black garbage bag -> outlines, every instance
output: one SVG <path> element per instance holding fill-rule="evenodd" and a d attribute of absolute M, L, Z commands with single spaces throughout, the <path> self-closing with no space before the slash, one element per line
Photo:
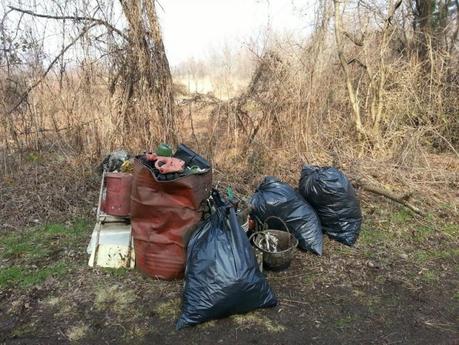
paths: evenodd
<path fill-rule="evenodd" d="M 320 219 L 323 230 L 330 237 L 344 244 L 351 246 L 356 242 L 360 231 L 362 220 L 362 215 L 359 201 L 352 185 L 346 176 L 338 169 L 331 167 L 322 167 L 305 165 L 302 171 L 299 186 L 299 190 L 301 194 L 315 209 Z"/>
<path fill-rule="evenodd" d="M 182 313 L 176 325 L 178 329 L 234 314 L 245 313 L 254 309 L 272 307 L 277 304 L 277 299 L 258 267 L 254 252 L 245 233 L 238 223 L 234 209 L 221 205 L 195 232 L 189 241 L 187 255 L 187 264 L 185 272 L 185 284 L 182 305 Z"/>
<path fill-rule="evenodd" d="M 274 229 L 285 230 L 285 224 L 289 231 L 294 235 L 299 242 L 298 247 L 303 250 L 310 251 L 322 256 L 323 240 L 322 230 L 319 219 L 313 208 L 306 202 L 302 196 L 286 183 L 279 181 L 276 177 L 268 176 L 263 180 L 250 200 L 250 214 L 253 219 L 262 223 L 267 224 L 269 228 Z"/>

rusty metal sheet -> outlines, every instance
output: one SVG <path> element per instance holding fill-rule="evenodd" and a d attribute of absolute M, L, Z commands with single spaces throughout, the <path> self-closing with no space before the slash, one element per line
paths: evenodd
<path fill-rule="evenodd" d="M 211 191 L 212 177 L 211 170 L 203 174 L 186 176 L 170 181 L 158 181 L 150 170 L 137 158 L 134 164 L 134 173 L 131 194 L 131 221 L 136 253 L 136 266 L 142 271 L 150 276 L 165 279 L 175 279 L 183 276 L 186 258 L 186 244 L 192 232 L 202 216 L 202 204 L 209 196 Z"/>

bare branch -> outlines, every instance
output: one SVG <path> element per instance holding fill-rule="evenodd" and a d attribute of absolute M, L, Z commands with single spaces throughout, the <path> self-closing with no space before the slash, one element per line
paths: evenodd
<path fill-rule="evenodd" d="M 362 68 L 367 69 L 367 66 L 357 58 L 353 58 L 346 63 L 349 65 L 355 63 L 362 67 Z"/>
<path fill-rule="evenodd" d="M 391 9 L 390 9 L 388 14 L 386 18 L 387 23 L 390 24 L 393 17 L 397 9 L 401 6 L 402 2 L 402 0 L 398 0 Z"/>
<path fill-rule="evenodd" d="M 129 41 L 129 37 L 124 33 L 106 21 L 98 18 L 87 17 L 83 16 L 57 16 L 37 13 L 27 10 L 19 8 L 12 6 L 7 6 L 12 10 L 22 13 L 30 15 L 35 17 L 48 19 L 65 20 L 82 21 L 87 22 L 91 22 L 95 24 L 104 26 L 111 31 L 115 32 L 122 37 L 128 41 Z"/>
<path fill-rule="evenodd" d="M 343 31 L 343 35 L 347 37 L 350 40 L 356 45 L 359 46 L 363 46 L 364 42 L 364 38 L 363 34 L 362 37 L 358 38 L 346 31 Z"/>
<path fill-rule="evenodd" d="M 27 98 L 31 91 L 40 84 L 51 70 L 56 63 L 65 52 L 71 47 L 82 37 L 92 28 L 98 24 L 94 23 L 93 24 L 84 28 L 81 31 L 78 36 L 75 37 L 68 45 L 63 48 L 60 52 L 51 62 L 48 67 L 38 80 L 28 87 L 26 91 L 22 94 L 19 100 L 6 114 L 10 114 L 16 110 Z"/>

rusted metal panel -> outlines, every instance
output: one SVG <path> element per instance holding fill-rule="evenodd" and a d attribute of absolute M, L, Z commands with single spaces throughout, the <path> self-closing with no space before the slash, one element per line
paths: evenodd
<path fill-rule="evenodd" d="M 135 160 L 131 194 L 131 221 L 136 253 L 136 266 L 142 271 L 151 276 L 166 279 L 175 279 L 183 276 L 186 258 L 186 246 L 188 239 L 202 215 L 202 204 L 209 196 L 211 191 L 212 177 L 211 170 L 203 174 L 195 174 L 186 176 L 170 181 L 158 181 L 152 172 L 139 160 Z"/>
<path fill-rule="evenodd" d="M 105 187 L 101 202 L 101 208 L 104 213 L 108 215 L 126 217 L 130 215 L 130 198 L 132 175 L 124 173 L 110 173 L 105 173 L 105 178 L 102 182 L 105 186 Z"/>

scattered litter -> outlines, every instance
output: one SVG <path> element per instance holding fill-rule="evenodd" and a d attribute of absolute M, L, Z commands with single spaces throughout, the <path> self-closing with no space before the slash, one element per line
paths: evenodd
<path fill-rule="evenodd" d="M 134 166 L 133 165 L 133 160 L 131 159 L 124 161 L 120 168 L 120 171 L 124 173 L 132 173 L 133 171 Z"/>
<path fill-rule="evenodd" d="M 211 169 L 209 162 L 199 155 L 183 144 L 180 144 L 172 157 L 166 156 L 160 156 L 156 153 L 146 153 L 143 155 L 137 157 L 153 174 L 157 181 L 170 181 L 192 175 L 199 175 L 208 173 Z M 165 151 L 157 149 L 157 153 Z"/>
<path fill-rule="evenodd" d="M 120 223 L 121 222 L 111 223 L 106 223 L 98 222 L 95 227 L 87 251 L 90 256 L 88 265 L 92 267 L 96 266 L 116 268 L 124 267 L 129 268 L 134 268 L 135 260 L 135 253 L 132 247 L 131 228 L 130 224 Z"/>
<path fill-rule="evenodd" d="M 299 190 L 301 194 L 315 209 L 320 219 L 324 233 L 326 233 L 332 238 L 344 244 L 351 246 L 356 242 L 359 234 L 362 221 L 362 215 L 359 201 L 352 185 L 345 175 L 337 169 L 332 167 L 323 167 L 305 165 L 301 173 L 301 178 L 299 184 Z"/>
<path fill-rule="evenodd" d="M 129 160 L 130 156 L 128 152 L 125 150 L 120 149 L 122 150 L 117 150 L 112 152 L 108 155 L 105 158 L 102 163 L 100 167 L 101 172 L 115 172 L 120 171 L 121 167 L 125 161 Z"/>
<path fill-rule="evenodd" d="M 158 156 L 169 157 L 170 157 L 173 155 L 173 151 L 171 147 L 168 144 L 162 143 L 160 144 L 159 144 L 155 151 Z"/>

